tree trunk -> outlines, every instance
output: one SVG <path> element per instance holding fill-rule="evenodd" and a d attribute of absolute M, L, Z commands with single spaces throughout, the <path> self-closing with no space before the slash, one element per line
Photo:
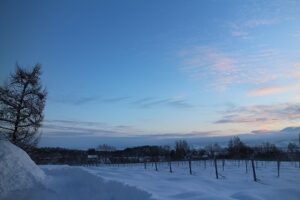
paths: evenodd
<path fill-rule="evenodd" d="M 14 144 L 17 140 L 17 136 L 18 128 L 20 122 L 20 118 L 21 110 L 23 103 L 25 95 L 26 89 L 28 85 L 28 81 L 26 84 L 25 82 L 22 92 L 21 97 L 17 110 L 16 120 L 14 124 L 14 130 L 12 134 L 12 141 Z"/>

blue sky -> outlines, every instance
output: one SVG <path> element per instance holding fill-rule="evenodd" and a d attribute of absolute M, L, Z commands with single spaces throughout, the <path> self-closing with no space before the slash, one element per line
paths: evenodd
<path fill-rule="evenodd" d="M 300 126 L 300 1 L 117 1 L 11 1 L 1 0 L 0 5 L 0 79 L 2 83 L 14 68 L 16 62 L 28 68 L 38 62 L 43 66 L 43 82 L 49 93 L 45 114 L 43 136 L 55 137 L 65 135 L 88 137 L 89 135 L 118 137 L 123 136 L 168 134 L 209 136 L 246 133 L 256 130 L 278 130 L 288 126 Z"/>

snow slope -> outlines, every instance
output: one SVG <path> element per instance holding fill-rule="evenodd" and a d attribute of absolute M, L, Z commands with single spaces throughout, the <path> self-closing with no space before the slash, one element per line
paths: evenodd
<path fill-rule="evenodd" d="M 35 164 L 27 154 L 26 152 L 7 141 L 0 140 L 0 198 L 4 196 L 8 193 L 16 190 L 27 189 L 34 186 L 37 183 L 43 180 L 45 176 L 44 172 L 37 166 Z"/>

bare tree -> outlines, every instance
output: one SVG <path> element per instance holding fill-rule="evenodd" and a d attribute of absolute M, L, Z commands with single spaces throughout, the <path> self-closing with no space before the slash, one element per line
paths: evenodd
<path fill-rule="evenodd" d="M 112 151 L 116 151 L 116 148 L 107 144 L 101 144 L 103 145 L 99 145 L 97 148 L 97 152 L 98 151 L 102 152 L 103 158 L 104 163 L 106 163 L 110 162 L 109 156 L 110 157 Z"/>
<path fill-rule="evenodd" d="M 114 151 L 117 149 L 115 147 L 105 144 L 101 144 L 103 145 L 99 145 L 97 148 L 98 151 L 102 151 L 109 152 Z"/>
<path fill-rule="evenodd" d="M 205 146 L 206 153 L 207 151 L 211 157 L 214 157 L 215 153 L 220 153 L 222 149 L 220 145 L 217 143 L 213 143 L 215 144 L 212 144 Z"/>
<path fill-rule="evenodd" d="M 37 143 L 39 137 L 38 130 L 44 117 L 43 112 L 46 100 L 47 93 L 44 87 L 42 87 L 40 79 L 41 71 L 41 67 L 38 63 L 31 69 L 29 70 L 22 68 L 17 64 L 15 72 L 11 75 L 6 83 L 2 86 L 0 86 L 0 132 L 1 136 L 9 140 L 13 143 L 24 148 L 34 145 Z"/>
<path fill-rule="evenodd" d="M 189 146 L 186 140 L 178 140 L 176 141 L 175 142 L 175 150 L 176 158 L 178 159 L 182 159 L 186 157 L 190 149 L 189 150 Z"/>

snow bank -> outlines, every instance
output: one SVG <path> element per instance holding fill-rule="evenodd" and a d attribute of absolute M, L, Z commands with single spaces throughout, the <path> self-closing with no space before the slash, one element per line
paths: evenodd
<path fill-rule="evenodd" d="M 37 183 L 38 183 L 45 178 L 44 172 L 39 168 L 23 150 L 14 145 L 7 141 L 0 140 L 0 199 L 7 195 L 8 193 L 13 191 L 27 189 L 33 187 Z"/>

